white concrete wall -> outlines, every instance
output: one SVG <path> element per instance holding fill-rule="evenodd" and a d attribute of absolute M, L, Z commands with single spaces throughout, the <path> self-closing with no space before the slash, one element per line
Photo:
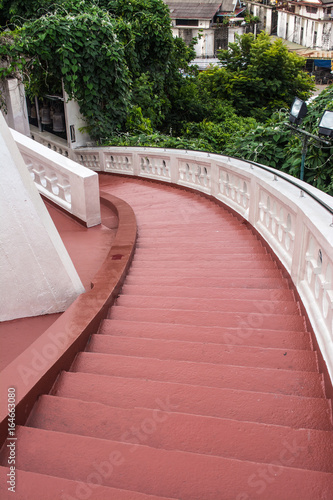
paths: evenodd
<path fill-rule="evenodd" d="M 88 133 L 78 130 L 81 128 L 86 127 L 86 122 L 83 116 L 80 112 L 79 106 L 77 102 L 73 100 L 68 100 L 68 95 L 64 92 L 65 101 L 64 106 L 66 126 L 67 139 L 68 147 L 73 149 L 84 146 L 91 141 L 91 139 Z M 71 140 L 73 139 L 71 132 L 71 126 L 73 127 L 74 131 L 75 140 Z"/>
<path fill-rule="evenodd" d="M 1 174 L 0 193 L 0 226 L 1 234 L 0 257 L 0 321 L 64 311 L 84 290 L 83 286 L 59 235 L 38 193 L 2 114 L 0 112 L 0 170 Z"/>
<path fill-rule="evenodd" d="M 8 126 L 25 135 L 30 136 L 28 116 L 25 95 L 24 86 L 18 82 L 17 78 L 9 78 L 2 85 L 7 108 L 7 112 L 4 116 Z"/>
<path fill-rule="evenodd" d="M 18 146 L 27 167 L 40 193 L 82 221 L 89 227 L 97 225 L 101 223 L 100 205 L 99 184 L 97 174 L 73 161 L 62 153 L 62 155 L 50 148 L 20 134 L 16 131 L 12 130 L 12 134 Z M 68 149 L 62 151 L 67 154 L 72 150 Z M 45 134 L 40 133 L 41 137 Z M 62 146 L 58 146 L 59 150 Z"/>
<path fill-rule="evenodd" d="M 277 35 L 290 41 L 300 44 L 305 47 L 314 48 L 327 51 L 333 50 L 333 21 L 323 21 L 316 19 L 317 15 L 302 17 L 289 12 L 278 10 L 278 24 Z M 314 32 L 317 31 L 317 39 L 314 44 Z M 303 39 L 301 34 L 303 28 Z"/>

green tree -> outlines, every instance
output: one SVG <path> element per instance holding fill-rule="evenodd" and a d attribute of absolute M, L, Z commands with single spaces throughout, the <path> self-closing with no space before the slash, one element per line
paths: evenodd
<path fill-rule="evenodd" d="M 88 124 L 89 131 L 93 138 L 100 140 L 128 127 L 143 129 L 162 126 L 172 105 L 171 101 L 182 81 L 180 70 L 186 70 L 189 60 L 194 54 L 193 49 L 186 47 L 183 40 L 173 40 L 168 7 L 160 0 L 107 1 L 103 0 L 60 0 L 53 6 L 49 0 L 33 1 L 29 10 L 24 3 L 3 1 L 8 23 L 18 23 L 13 32 L 4 31 L 0 41 L 0 55 L 8 64 L 0 69 L 0 78 L 22 71 L 28 94 L 41 96 L 61 90 L 61 76 L 68 96 L 77 100 Z M 22 23 L 22 14 L 32 17 Z M 48 6 L 49 10 L 40 15 Z"/>
<path fill-rule="evenodd" d="M 268 34 L 263 32 L 256 39 L 252 33 L 236 37 L 236 42 L 230 44 L 227 50 L 220 51 L 218 56 L 222 64 L 223 68 L 213 68 L 201 75 L 202 86 L 206 88 L 211 95 L 217 96 L 222 99 L 228 99 L 242 116 L 252 116 L 260 120 L 268 119 L 272 112 L 282 107 L 289 107 L 295 95 L 306 100 L 310 95 L 310 91 L 314 88 L 314 84 L 310 76 L 303 71 L 305 59 L 293 53 L 288 52 L 287 48 L 280 40 L 272 42 Z"/>
<path fill-rule="evenodd" d="M 15 30 L 8 41 L 8 33 L 4 32 L 0 49 L 3 57 L 7 55 L 9 64 L 13 63 L 16 69 L 18 57 L 22 56 L 20 61 L 25 79 L 26 90 L 31 96 L 36 95 L 40 97 L 55 90 L 61 83 L 62 77 L 65 89 L 70 98 L 75 98 L 79 104 L 82 113 L 86 118 L 89 130 L 93 138 L 98 139 L 120 127 L 125 122 L 129 104 L 130 85 L 131 81 L 124 55 L 123 45 L 116 35 L 116 21 L 107 12 L 92 4 L 81 0 L 73 5 L 69 3 L 70 10 L 62 6 L 52 12 L 25 22 L 22 27 Z"/>

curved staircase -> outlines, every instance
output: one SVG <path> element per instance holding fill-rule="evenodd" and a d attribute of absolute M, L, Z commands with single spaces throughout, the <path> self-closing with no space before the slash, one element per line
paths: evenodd
<path fill-rule="evenodd" d="M 127 201 L 136 213 L 139 231 L 135 256 L 119 298 L 84 351 L 78 354 L 69 372 L 61 373 L 50 394 L 39 397 L 26 425 L 17 429 L 17 499 L 46 500 L 60 499 L 133 500 L 167 498 L 183 500 L 333 500 L 333 438 L 331 405 L 325 397 L 323 380 L 299 306 L 282 272 L 261 243 L 244 224 L 218 205 L 196 194 L 145 181 L 103 176 L 103 189 Z M 6 480 L 7 452 L 3 448 L 1 456 L 2 485 Z M 15 498 L 4 486 L 1 498 Z"/>

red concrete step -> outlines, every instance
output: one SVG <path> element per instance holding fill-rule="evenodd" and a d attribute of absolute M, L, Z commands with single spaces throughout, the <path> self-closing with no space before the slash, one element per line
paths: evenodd
<path fill-rule="evenodd" d="M 154 339 L 177 340 L 185 342 L 204 342 L 218 344 L 238 345 L 258 347 L 266 347 L 286 349 L 293 349 L 312 350 L 312 345 L 309 332 L 290 331 L 280 331 L 259 329 L 249 325 L 242 325 L 238 328 L 200 327 L 193 325 L 182 325 L 162 323 L 146 322 L 134 322 L 122 320 L 112 320 L 106 319 L 101 324 L 99 330 L 100 334 L 124 337 L 150 338 Z"/>
<path fill-rule="evenodd" d="M 145 357 L 158 359 L 177 360 L 208 363 L 221 365 L 222 364 L 228 365 L 292 370 L 314 372 L 318 370 L 316 353 L 311 351 L 270 348 L 216 344 L 212 344 L 204 342 L 184 342 L 180 341 L 124 337 L 116 336 L 92 335 L 86 350 L 93 352 L 100 352 L 106 354 L 117 354 L 127 356 Z"/>
<path fill-rule="evenodd" d="M 303 500 L 329 499 L 333 488 L 333 475 L 328 473 L 294 468 L 290 467 L 292 456 L 283 456 L 277 464 L 262 464 L 187 452 L 157 449 L 139 444 L 134 449 L 132 444 L 25 427 L 18 427 L 17 432 L 20 442 L 20 453 L 17 457 L 17 465 L 19 469 L 85 482 L 95 470 L 103 480 L 103 484 L 110 487 L 130 490 L 160 496 L 164 496 L 186 500 L 210 500 L 234 498 L 253 498 L 260 492 L 265 492 L 265 497 L 271 500 L 294 500 L 299 497 Z M 79 450 L 80 461 L 77 460 Z M 300 453 L 298 449 L 293 453 Z"/>
<path fill-rule="evenodd" d="M 171 286 L 185 286 L 198 288 L 203 287 L 230 288 L 257 288 L 271 289 L 275 288 L 282 289 L 288 288 L 288 284 L 286 280 L 279 278 L 237 277 L 236 278 L 230 277 L 225 278 L 221 277 L 215 278 L 217 277 L 204 276 L 200 277 L 190 276 L 185 277 L 169 276 L 160 277 L 157 275 L 148 277 L 146 276 L 132 276 L 129 274 L 126 279 L 126 284 L 137 285 L 146 285 L 153 287 L 162 285 Z"/>
<path fill-rule="evenodd" d="M 169 263 L 182 262 L 190 263 L 191 262 L 198 263 L 199 260 L 204 265 L 204 260 L 199 258 L 198 252 L 190 251 L 185 252 L 176 250 L 172 248 L 170 248 L 169 252 L 150 253 L 149 251 L 137 250 L 134 256 L 133 262 L 163 262 L 165 261 Z M 254 263 L 259 261 L 257 254 L 247 253 L 238 253 L 237 250 L 235 252 L 225 253 L 226 252 L 212 254 L 208 252 L 204 252 L 205 262 L 218 262 L 219 265 L 226 265 L 226 263 L 236 264 L 239 262 L 243 262 Z M 272 262 L 272 256 L 266 253 L 260 252 L 260 262 Z"/>
<path fill-rule="evenodd" d="M 207 225 L 206 223 L 202 225 L 193 225 L 183 224 L 178 226 L 178 228 L 173 228 L 166 224 L 165 223 L 163 228 L 157 226 L 140 224 L 139 233 L 139 237 L 154 240 L 156 237 L 162 241 L 171 238 L 193 238 L 206 239 L 206 237 L 219 238 L 224 241 L 227 236 L 238 236 L 242 239 L 243 238 L 260 241 L 253 234 L 249 229 L 237 223 L 231 225 L 225 226 L 216 220 L 214 223 Z"/>
<path fill-rule="evenodd" d="M 226 283 L 229 279 L 234 280 L 240 279 L 247 280 L 252 278 L 257 279 L 259 274 L 260 279 L 281 279 L 282 277 L 281 270 L 277 269 L 263 269 L 259 271 L 256 269 L 220 269 L 217 265 L 209 274 L 205 268 L 201 269 L 199 265 L 198 268 L 194 273 L 193 270 L 185 268 L 179 269 L 174 274 L 179 278 L 191 279 L 194 275 L 196 279 L 200 278 L 209 281 L 213 280 L 217 283 L 220 281 Z M 163 282 L 166 279 L 173 275 L 168 268 L 164 270 L 162 266 L 159 270 L 153 269 L 142 269 L 135 267 L 131 267 L 128 275 L 132 280 L 136 277 L 149 280 L 156 277 Z"/>
<path fill-rule="evenodd" d="M 330 402 L 322 398 L 308 398 L 286 395 L 243 391 L 232 389 L 204 387 L 184 384 L 144 380 L 133 378 L 113 377 L 88 373 L 63 372 L 57 381 L 52 391 L 53 395 L 93 402 L 97 402 L 112 406 L 118 406 L 124 408 L 134 408 L 138 407 L 185 413 L 279 425 L 298 428 L 312 428 L 320 430 L 332 430 Z"/>
<path fill-rule="evenodd" d="M 89 346 L 93 352 L 80 352 L 71 367 L 71 371 L 78 372 L 92 373 L 111 376 L 138 378 L 186 384 L 264 392 L 294 395 L 308 397 L 325 397 L 322 375 L 315 372 L 294 371 L 291 378 L 289 370 L 263 368 L 243 366 L 223 365 L 201 362 L 181 361 L 170 359 L 160 359 L 131 355 L 107 354 L 103 352 L 102 343 L 98 346 Z"/>
<path fill-rule="evenodd" d="M 143 285 L 128 284 L 126 280 L 121 292 L 123 296 L 128 294 L 137 295 L 152 296 L 175 297 L 180 298 L 184 297 L 201 299 L 202 298 L 218 299 L 223 300 L 227 299 L 232 300 L 251 300 L 254 302 L 253 313 L 260 311 L 255 307 L 256 301 L 295 301 L 294 295 L 291 289 L 283 288 L 269 289 L 257 288 L 226 288 L 202 286 L 197 288 L 186 286 L 154 285 L 153 288 L 148 285 L 142 284 Z"/>
<path fill-rule="evenodd" d="M 294 315 L 264 314 L 259 312 L 249 313 L 244 313 L 210 312 L 197 310 L 196 312 L 185 310 L 178 310 L 152 309 L 129 308 L 120 306 L 113 306 L 109 313 L 109 319 L 151 322 L 164 323 L 172 323 L 193 325 L 200 326 L 211 326 L 230 327 L 237 328 L 248 325 L 263 329 L 290 330 L 295 330 L 304 331 L 305 327 L 304 318 L 299 316 Z"/>
<path fill-rule="evenodd" d="M 136 295 L 122 294 L 117 300 L 116 304 L 123 307 L 169 309 L 174 309 L 197 310 L 199 305 L 202 311 L 246 312 L 253 313 L 254 310 L 268 314 L 272 314 L 277 311 L 281 314 L 292 314 L 301 315 L 297 303 L 290 301 L 277 301 L 263 300 L 259 301 L 234 299 L 217 299 L 201 297 L 198 304 L 198 298 L 178 297 L 167 297 L 160 295 L 153 294 L 149 296 L 141 295 Z"/>
<path fill-rule="evenodd" d="M 137 240 L 137 248 L 145 248 L 154 249 L 158 248 L 167 249 L 173 246 L 177 248 L 186 248 L 197 249 L 213 248 L 217 246 L 223 251 L 224 248 L 229 247 L 239 250 L 246 248 L 251 249 L 262 248 L 262 243 L 250 234 L 241 235 L 232 233 L 227 237 L 221 233 L 216 235 L 212 234 L 208 236 L 199 235 L 194 237 L 185 236 L 165 237 L 165 238 L 150 236 L 139 236 Z"/>
<path fill-rule="evenodd" d="M 280 457 L 288 455 L 293 467 L 328 472 L 333 472 L 333 436 L 331 432 L 308 429 L 292 429 L 285 427 L 247 422 L 239 422 L 232 420 L 138 408 L 133 410 L 107 406 L 102 404 L 50 396 L 42 396 L 29 418 L 27 425 L 35 428 L 75 434 L 128 443 L 146 445 L 150 447 L 190 452 L 265 463 L 276 463 Z M 85 419 L 74 419 L 73 415 L 84 415 Z"/>
<path fill-rule="evenodd" d="M 217 269 L 237 269 L 241 270 L 250 269 L 256 269 L 258 273 L 264 269 L 278 269 L 274 261 L 268 259 L 255 261 L 245 260 L 238 260 L 237 263 L 234 259 L 229 261 L 219 260 L 217 263 L 215 260 L 208 262 L 204 261 L 200 261 L 200 270 L 205 269 L 207 273 L 213 272 Z M 198 269 L 198 258 L 195 260 L 190 261 L 186 260 L 179 261 L 167 260 L 162 261 L 160 260 L 153 260 L 155 261 L 147 260 L 143 261 L 142 259 L 134 260 L 131 265 L 131 269 L 140 269 L 144 270 L 151 269 L 167 269 L 171 272 L 177 273 L 180 270 L 184 269 L 191 270 L 195 273 Z"/>
<path fill-rule="evenodd" d="M 104 485 L 104 478 L 102 474 L 98 473 L 93 467 L 87 477 L 91 478 L 92 483 L 88 484 L 65 478 L 17 469 L 16 474 L 17 479 L 15 493 L 8 491 L 6 483 L 8 479 L 8 467 L 0 466 L 0 496 L 1 500 L 75 500 L 83 499 L 92 500 L 172 500 L 163 497 L 109 487 Z"/>
<path fill-rule="evenodd" d="M 189 244 L 187 247 L 177 245 L 166 247 L 153 247 L 150 245 L 146 247 L 138 245 L 136 247 L 136 252 L 137 256 L 144 257 L 159 253 L 160 253 L 162 257 L 167 256 L 171 259 L 175 256 L 180 255 L 184 258 L 186 258 L 188 253 L 189 255 L 196 254 L 197 259 L 201 256 L 205 255 L 206 261 L 217 255 L 219 256 L 224 255 L 243 255 L 247 256 L 248 253 L 256 253 L 259 260 L 259 256 L 268 254 L 264 246 L 258 245 L 252 245 L 254 246 L 247 245 L 243 247 L 231 246 L 226 245 L 226 246 L 222 248 L 217 245 L 205 246 Z"/>

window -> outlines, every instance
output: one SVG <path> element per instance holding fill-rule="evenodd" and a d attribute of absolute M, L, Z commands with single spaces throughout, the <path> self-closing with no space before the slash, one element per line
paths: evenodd
<path fill-rule="evenodd" d="M 176 26 L 198 26 L 198 20 L 192 19 L 176 19 Z"/>
<path fill-rule="evenodd" d="M 317 9 L 318 11 L 317 7 L 306 6 L 306 12 L 309 13 L 315 13 L 313 14 L 317 13 Z"/>
<path fill-rule="evenodd" d="M 313 47 L 315 48 L 317 43 L 317 31 L 314 31 L 313 43 Z"/>

